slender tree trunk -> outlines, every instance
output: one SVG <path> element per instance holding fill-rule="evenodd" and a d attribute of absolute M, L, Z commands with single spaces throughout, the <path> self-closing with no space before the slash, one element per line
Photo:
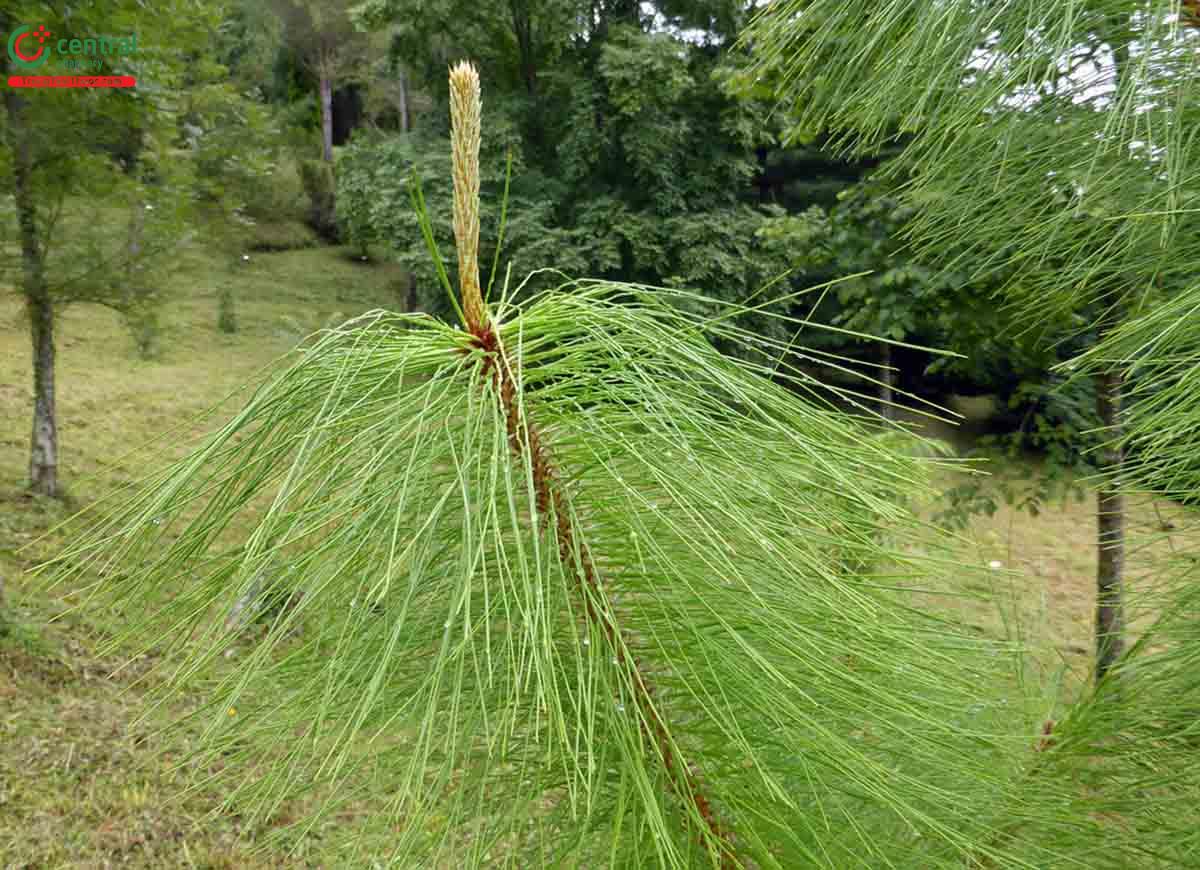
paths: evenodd
<path fill-rule="evenodd" d="M 145 214 L 145 204 L 136 197 L 131 207 L 127 253 L 125 297 L 126 317 L 132 331 L 139 355 L 145 359 L 153 354 L 156 328 L 155 320 L 144 284 L 145 276 L 142 269 L 142 261 Z"/>
<path fill-rule="evenodd" d="M 879 391 L 882 416 L 888 420 L 895 420 L 895 410 L 893 406 L 894 394 L 895 374 L 892 367 L 892 354 L 891 345 L 885 342 L 882 345 L 882 375 L 880 379 Z"/>
<path fill-rule="evenodd" d="M 1096 679 L 1100 682 L 1124 650 L 1123 576 L 1124 560 L 1124 508 L 1119 479 L 1114 479 L 1111 475 L 1119 472 L 1123 459 L 1119 448 L 1105 449 L 1103 460 L 1104 471 L 1110 474 L 1097 493 L 1098 540 L 1096 628 Z M 1106 371 L 1097 377 L 1097 409 L 1107 438 L 1116 439 L 1120 436 L 1122 377 L 1117 371 Z"/>
<path fill-rule="evenodd" d="M 769 201 L 770 183 L 767 176 L 768 150 L 766 146 L 760 145 L 755 150 L 759 173 L 754 182 L 758 191 L 758 203 L 764 205 Z"/>
<path fill-rule="evenodd" d="M 31 328 L 34 393 L 34 412 L 31 439 L 29 478 L 32 491 L 49 496 L 57 496 L 57 440 L 55 398 L 55 359 L 53 302 L 45 278 L 41 246 L 38 237 L 36 202 L 31 188 L 33 159 L 24 117 L 25 100 L 14 89 L 7 89 L 4 96 L 12 155 L 14 196 L 19 228 L 23 269 L 22 289 Z"/>
<path fill-rule="evenodd" d="M 406 73 L 400 69 L 398 80 L 398 108 L 401 132 L 407 134 L 410 130 L 409 104 L 407 78 Z"/>
<path fill-rule="evenodd" d="M 329 163 L 333 163 L 332 124 L 332 80 L 326 68 L 322 65 L 319 84 L 322 119 L 322 133 L 323 159 Z"/>
<path fill-rule="evenodd" d="M 407 291 L 406 308 L 409 313 L 417 312 L 419 303 L 417 290 L 418 286 L 415 274 L 409 273 L 407 279 Z"/>
<path fill-rule="evenodd" d="M 37 293 L 27 294 L 27 306 L 30 318 L 34 369 L 34 414 L 31 438 L 30 484 L 32 491 L 48 496 L 58 496 L 57 465 L 57 449 L 54 322 L 53 304 L 43 282 Z"/>
<path fill-rule="evenodd" d="M 1121 414 L 1123 379 L 1121 372 L 1111 368 L 1099 373 L 1096 382 L 1097 410 L 1106 439 L 1115 445 L 1104 450 L 1101 470 L 1106 476 L 1097 493 L 1097 595 L 1095 625 L 1096 643 L 1095 682 L 1100 683 L 1124 651 L 1123 573 L 1124 569 L 1124 509 L 1120 475 L 1123 458 L 1118 442 L 1121 435 Z M 1113 41 L 1114 86 L 1117 97 L 1121 98 L 1128 86 L 1129 41 L 1127 37 L 1119 37 Z M 1102 341 L 1123 318 L 1127 307 L 1120 299 L 1107 315 L 1100 331 Z M 1119 35 L 1129 13 L 1121 13 L 1116 22 Z"/>

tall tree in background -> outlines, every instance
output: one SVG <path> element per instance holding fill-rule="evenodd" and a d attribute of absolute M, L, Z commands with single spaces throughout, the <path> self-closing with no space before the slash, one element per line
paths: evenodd
<path fill-rule="evenodd" d="M 358 4 L 347 0 L 272 0 L 272 4 L 283 23 L 283 38 L 317 80 L 322 132 L 322 157 L 328 163 L 333 163 L 333 92 L 336 86 L 350 77 L 365 64 L 364 52 L 367 46 L 366 34 L 359 31 L 350 17 L 350 10 Z"/>
<path fill-rule="evenodd" d="M 7 142 L 12 168 L 12 194 L 16 209 L 19 229 L 22 267 L 21 289 L 25 299 L 31 334 L 34 378 L 34 408 L 30 452 L 29 477 L 31 490 L 42 495 L 55 496 L 58 492 L 58 445 L 55 403 L 55 379 L 54 308 L 44 270 L 44 242 L 39 236 L 38 203 L 32 186 L 36 144 L 35 122 L 29 116 L 27 100 L 19 91 L 6 85 L 4 96 Z M 7 13 L 0 13 L 0 26 L 4 33 L 12 33 L 15 19 Z M 3 61 L 7 80 L 10 64 L 7 52 Z"/>
<path fill-rule="evenodd" d="M 57 307 L 70 301 L 86 300 L 109 305 L 134 320 L 144 300 L 131 293 L 127 263 L 149 256 L 155 248 L 142 237 L 149 231 L 140 217 L 127 230 L 105 238 L 105 222 L 97 222 L 87 197 L 127 198 L 143 209 L 151 194 L 141 182 L 141 167 L 149 166 L 172 132 L 170 103 L 143 98 L 140 92 L 97 89 L 17 89 L 4 85 L 4 161 L 12 170 L 5 186 L 15 205 L 21 264 L 19 285 L 29 319 L 32 340 L 34 405 L 29 474 L 31 491 L 52 497 L 60 493 L 54 327 Z M 138 33 L 138 53 L 101 55 L 105 74 L 134 74 L 146 88 L 169 87 L 177 80 L 179 45 L 187 44 L 189 26 L 213 10 L 203 4 L 187 3 L 158 7 L 152 16 L 140 4 L 129 2 L 96 2 L 67 16 L 51 12 L 44 4 L 29 4 L 0 14 L 0 29 L 6 34 L 37 21 L 57 39 L 69 35 Z M 38 74 L 65 73 L 53 58 Z M 7 73 L 17 72 L 5 51 Z M 109 279 L 120 275 L 118 287 Z"/>
<path fill-rule="evenodd" d="M 1160 0 L 1050 4 L 1026 0 L 995 6 L 968 2 L 785 0 L 764 12 L 744 37 L 758 52 L 747 81 L 769 76 L 800 127 L 833 129 L 848 152 L 871 153 L 899 133 L 912 135 L 912 143 L 888 168 L 914 178 L 905 195 L 919 210 L 910 232 L 925 262 L 967 269 L 974 275 L 1005 273 L 1008 295 L 1039 320 L 1060 311 L 1089 312 L 1104 335 L 1118 326 L 1152 286 L 1194 267 L 1195 260 L 1181 255 L 1179 230 L 1183 197 L 1194 185 L 1197 169 L 1189 95 L 1197 80 L 1197 35 L 1179 26 L 1179 3 Z M 1110 437 L 1102 463 L 1106 476 L 1097 491 L 1098 545 L 1095 672 L 1099 679 L 1113 667 L 1123 649 L 1121 453 L 1119 447 L 1122 383 L 1118 370 L 1095 371 L 1096 407 Z"/>
<path fill-rule="evenodd" d="M 520 275 L 553 258 L 566 273 L 695 289 L 722 301 L 744 300 L 789 269 L 788 257 L 757 234 L 772 214 L 764 207 L 780 201 L 802 210 L 814 201 L 831 201 L 862 172 L 808 152 L 804 161 L 777 161 L 776 127 L 768 107 L 731 98 L 722 92 L 717 79 L 742 16 L 738 4 L 690 2 L 640 4 L 545 0 L 481 6 L 456 0 L 417 4 L 406 0 L 368 0 L 362 7 L 365 21 L 394 35 L 393 50 L 432 109 L 423 113 L 407 145 L 365 135 L 349 147 L 355 154 L 339 168 L 339 213 L 358 216 L 348 235 L 359 240 L 392 245 L 398 260 L 416 275 L 424 309 L 434 311 L 445 304 L 408 207 L 407 177 L 415 167 L 424 181 L 437 239 L 448 243 L 450 222 L 442 206 L 446 174 L 445 64 L 466 54 L 477 59 L 493 93 L 485 135 L 484 222 L 496 225 L 506 151 L 512 151 L 511 205 L 505 252 Z M 764 315 L 753 326 L 770 333 L 780 322 Z"/>

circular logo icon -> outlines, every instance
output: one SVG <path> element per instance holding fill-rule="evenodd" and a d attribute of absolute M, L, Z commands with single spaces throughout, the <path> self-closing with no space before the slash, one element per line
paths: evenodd
<path fill-rule="evenodd" d="M 12 61 L 22 68 L 29 69 L 40 67 L 48 59 L 51 48 L 44 43 L 52 34 L 41 24 L 35 32 L 29 25 L 24 25 L 14 30 L 10 36 L 8 47 L 9 54 Z"/>

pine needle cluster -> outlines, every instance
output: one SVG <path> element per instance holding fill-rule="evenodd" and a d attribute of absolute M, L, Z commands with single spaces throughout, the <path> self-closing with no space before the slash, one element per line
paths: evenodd
<path fill-rule="evenodd" d="M 781 0 L 765 9 L 745 35 L 755 55 L 746 81 L 770 82 L 788 103 L 796 132 L 828 130 L 847 152 L 874 152 L 888 142 L 904 141 L 904 150 L 884 170 L 921 216 L 911 224 L 911 247 L 924 263 L 1005 278 L 1005 296 L 1032 329 L 1067 319 L 1101 341 L 1065 367 L 1069 374 L 1127 384 L 1118 427 L 1108 432 L 1108 491 L 1146 489 L 1192 504 L 1200 490 L 1196 373 L 1200 360 L 1197 265 L 1200 261 L 1200 152 L 1196 147 L 1200 37 L 1191 5 L 1172 0 L 1039 2 Z M 1056 841 L 1057 859 L 1038 866 L 1198 866 L 1195 806 L 1200 795 L 1200 767 L 1194 756 L 1199 687 L 1194 678 L 1200 638 L 1196 631 L 1196 555 L 1181 552 L 1156 566 L 1145 596 L 1130 603 L 1132 611 L 1155 615 L 1117 665 L 1113 680 L 1057 718 L 1040 745 L 1037 783 L 1078 784 L 1074 813 L 1098 822 L 1085 836 L 1082 824 Z M 1042 842 L 1049 829 L 1035 824 L 1017 838 Z"/>
<path fill-rule="evenodd" d="M 514 306 L 507 282 L 495 302 L 484 302 L 476 269 L 479 96 L 475 72 L 460 66 L 452 74 L 461 325 L 379 311 L 326 332 L 299 349 L 195 452 L 98 508 L 92 529 L 55 561 L 59 582 L 90 583 L 94 598 L 131 616 L 123 647 L 174 650 L 162 697 L 185 684 L 204 691 L 205 739 L 190 769 L 224 777 L 230 808 L 268 822 L 294 797 L 321 795 L 301 829 L 356 801 L 375 801 L 372 824 L 347 832 L 346 867 L 386 861 L 397 867 L 1127 867 L 1131 849 L 1104 817 L 1127 802 L 1058 769 L 1088 770 L 1103 707 L 1081 707 L 1064 730 L 1045 724 L 1051 703 L 1024 675 L 1018 644 L 970 632 L 911 588 L 963 569 L 920 554 L 930 537 L 904 505 L 926 491 L 928 463 L 820 403 L 809 375 L 788 363 L 800 343 L 766 341 L 737 325 L 753 305 L 726 305 L 695 316 L 697 297 L 684 291 L 578 280 Z M 247 599 L 268 627 L 249 641 L 226 616 Z M 765 346 L 777 366 L 729 356 L 715 346 Z M 1137 866 L 1172 866 L 1185 844 L 1169 844 Z"/>

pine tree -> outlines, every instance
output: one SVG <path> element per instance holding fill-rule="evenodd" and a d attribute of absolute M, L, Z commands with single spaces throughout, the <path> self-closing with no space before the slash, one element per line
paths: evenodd
<path fill-rule="evenodd" d="M 1083 703 L 1058 726 L 1044 724 L 1049 702 L 1023 671 L 1019 646 L 964 630 L 925 592 L 938 590 L 939 560 L 916 555 L 932 543 L 902 497 L 924 493 L 926 461 L 810 398 L 813 385 L 785 350 L 738 325 L 747 305 L 696 308 L 699 295 L 625 284 L 578 280 L 515 305 L 511 282 L 482 284 L 478 270 L 480 98 L 475 70 L 462 64 L 451 71 L 458 296 L 435 246 L 430 249 L 462 322 L 377 312 L 325 333 L 301 350 L 195 453 L 123 494 L 89 535 L 57 559 L 60 580 L 99 574 L 96 595 L 143 617 L 120 639 L 141 648 L 177 639 L 181 661 L 165 685 L 201 684 L 210 723 L 198 770 L 225 770 L 231 807 L 264 821 L 294 794 L 317 795 L 317 819 L 356 797 L 385 801 L 388 809 L 345 852 L 347 867 L 388 860 L 396 867 L 1069 867 L 1172 866 L 1189 842 L 1160 838 L 1149 853 L 1112 816 L 1129 812 L 1129 795 L 1095 783 L 1097 735 L 1108 735 L 1112 707 Z M 238 641 L 224 616 L 256 588 L 268 628 L 232 671 L 215 665 Z M 714 348 L 733 343 L 767 351 L 732 358 Z M 253 522 L 244 539 L 228 533 L 237 517 Z M 1158 811 L 1166 803 L 1140 794 L 1138 808 Z"/>
<path fill-rule="evenodd" d="M 1187 275 L 1196 262 L 1196 235 L 1180 231 L 1190 215 L 1181 203 L 1196 193 L 1195 110 L 1190 99 L 1200 70 L 1197 33 L 1180 25 L 1178 3 L 1159 0 L 1138 3 L 1106 2 L 976 4 L 967 0 L 933 4 L 894 0 L 882 3 L 792 0 L 774 5 L 747 33 L 759 60 L 748 77 L 775 76 L 801 127 L 831 128 L 849 153 L 874 152 L 899 135 L 911 134 L 911 143 L 888 167 L 897 178 L 910 178 L 907 199 L 921 209 L 911 237 L 926 261 L 980 275 L 1005 273 L 1009 299 L 1025 307 L 1026 319 L 1048 322 L 1051 314 L 1068 309 L 1081 327 L 1094 326 L 1103 339 L 1153 298 L 1155 287 Z M 1118 368 L 1092 368 L 1098 413 L 1109 437 L 1099 463 L 1107 475 L 1097 486 L 1098 546 L 1095 673 L 1099 679 L 1117 663 L 1126 642 L 1123 597 L 1124 525 L 1121 436 L 1123 379 Z"/>

